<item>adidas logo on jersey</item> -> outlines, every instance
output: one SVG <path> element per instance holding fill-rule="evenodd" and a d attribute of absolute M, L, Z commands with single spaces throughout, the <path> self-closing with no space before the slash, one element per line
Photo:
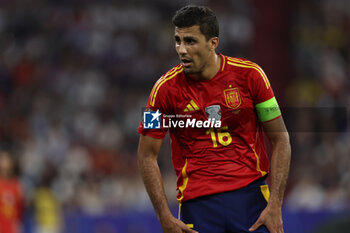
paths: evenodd
<path fill-rule="evenodd" d="M 184 112 L 194 111 L 199 110 L 199 108 L 197 104 L 192 100 L 191 100 L 189 104 L 188 104 L 184 110 Z"/>

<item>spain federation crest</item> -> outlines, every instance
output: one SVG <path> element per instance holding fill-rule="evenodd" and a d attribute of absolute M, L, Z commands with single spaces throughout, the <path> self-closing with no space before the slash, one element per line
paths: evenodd
<path fill-rule="evenodd" d="M 240 94 L 239 89 L 237 86 L 236 88 L 232 88 L 224 90 L 224 94 L 226 103 L 227 106 L 233 109 L 237 109 L 241 104 L 241 98 Z"/>

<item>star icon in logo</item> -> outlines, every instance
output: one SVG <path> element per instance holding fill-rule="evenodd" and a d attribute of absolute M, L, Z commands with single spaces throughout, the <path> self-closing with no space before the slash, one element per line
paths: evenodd
<path fill-rule="evenodd" d="M 156 112 L 151 114 L 153 117 L 151 121 L 152 122 L 160 116 L 161 116 L 161 114 L 158 109 Z"/>

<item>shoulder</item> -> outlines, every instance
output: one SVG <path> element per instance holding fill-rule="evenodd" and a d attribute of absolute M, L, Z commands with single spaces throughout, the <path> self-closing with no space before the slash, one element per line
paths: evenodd
<path fill-rule="evenodd" d="M 265 73 L 261 67 L 257 64 L 256 63 L 246 59 L 242 58 L 237 58 L 233 57 L 225 56 L 226 60 L 227 60 L 226 63 L 230 72 L 235 72 L 239 73 L 244 77 L 254 82 L 255 81 L 263 80 L 267 87 L 270 86 L 268 79 Z"/>
<path fill-rule="evenodd" d="M 157 81 L 155 85 L 161 86 L 166 83 L 168 84 L 171 83 L 170 80 L 172 80 L 172 82 L 176 81 L 181 75 L 183 71 L 183 69 L 182 65 L 177 65 L 161 76 Z"/>
<path fill-rule="evenodd" d="M 161 76 L 154 85 L 153 89 L 157 90 L 164 89 L 164 88 L 177 82 L 182 75 L 183 71 L 183 69 L 182 65 L 177 65 Z"/>
<path fill-rule="evenodd" d="M 161 76 L 156 82 L 153 87 L 150 97 L 151 105 L 155 102 L 156 98 L 160 96 L 163 96 L 169 91 L 170 87 L 174 86 L 179 80 L 182 76 L 183 72 L 183 68 L 182 65 L 177 65 Z"/>
<path fill-rule="evenodd" d="M 231 69 L 231 70 L 235 70 L 238 72 L 253 72 L 258 70 L 261 69 L 257 64 L 249 60 L 242 58 L 238 58 L 226 56 L 225 55 L 226 63 Z"/>

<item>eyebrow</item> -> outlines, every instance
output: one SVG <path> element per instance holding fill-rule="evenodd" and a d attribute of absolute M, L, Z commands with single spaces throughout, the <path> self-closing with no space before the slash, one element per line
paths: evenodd
<path fill-rule="evenodd" d="M 183 39 L 184 41 L 189 40 L 193 40 L 197 41 L 197 38 L 192 36 L 185 36 Z M 180 38 L 178 35 L 174 35 L 175 40 L 177 39 L 181 39 Z"/>

